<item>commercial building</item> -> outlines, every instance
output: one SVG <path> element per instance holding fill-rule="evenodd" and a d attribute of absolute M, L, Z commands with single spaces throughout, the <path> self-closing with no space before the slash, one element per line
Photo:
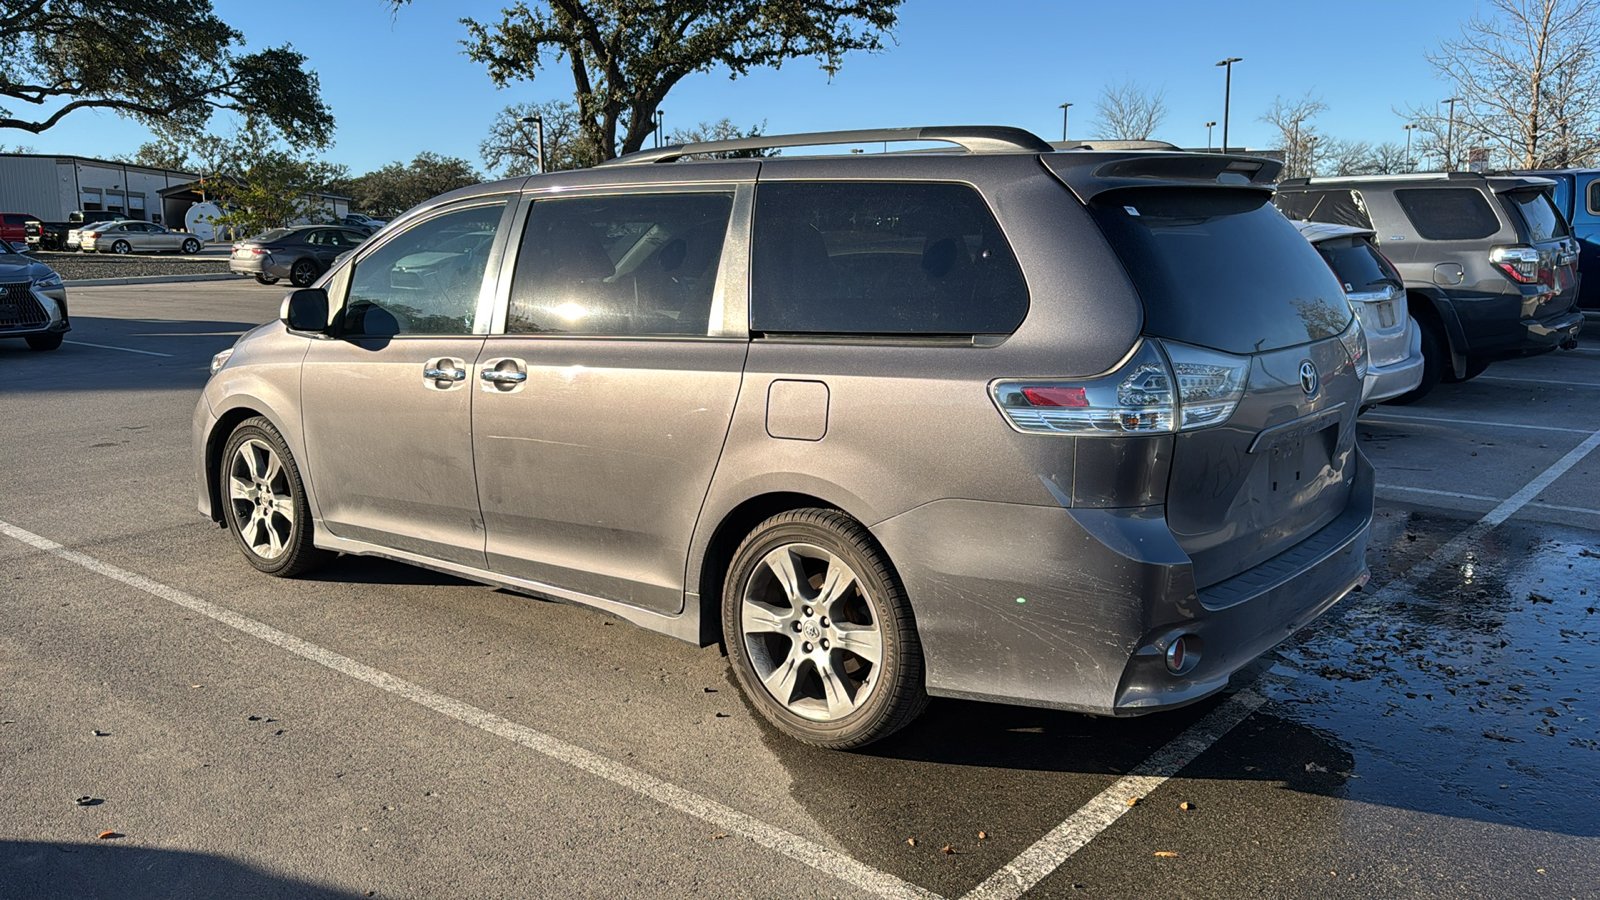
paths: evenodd
<path fill-rule="evenodd" d="M 188 201 L 163 202 L 159 192 L 169 187 L 198 179 L 199 174 L 83 157 L 34 154 L 0 153 L 0 210 L 29 214 L 46 221 L 66 221 L 70 212 L 104 210 L 133 218 L 181 227 Z"/>

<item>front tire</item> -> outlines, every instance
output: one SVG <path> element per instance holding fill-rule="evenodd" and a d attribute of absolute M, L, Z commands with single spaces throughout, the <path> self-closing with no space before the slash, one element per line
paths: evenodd
<path fill-rule="evenodd" d="M 47 333 L 43 334 L 28 335 L 25 339 L 30 349 L 34 351 L 49 351 L 58 349 L 63 343 L 64 335 L 60 333 Z"/>
<path fill-rule="evenodd" d="M 776 515 L 759 524 L 737 549 L 728 570 L 722 597 L 723 633 L 733 671 L 746 697 L 768 721 L 798 741 L 830 749 L 853 749 L 883 738 L 910 723 L 926 707 L 922 654 L 909 601 L 888 559 L 864 526 L 836 510 L 802 509 Z"/>
<path fill-rule="evenodd" d="M 308 259 L 296 260 L 291 269 L 290 274 L 291 284 L 299 288 L 309 287 L 315 280 L 320 273 L 320 268 L 314 260 Z"/>
<path fill-rule="evenodd" d="M 230 436 L 222 454 L 218 476 L 226 524 L 248 560 L 258 570 L 278 577 L 291 577 L 312 569 L 333 555 L 313 546 L 311 518 L 303 484 L 297 467 L 282 438 L 265 417 L 254 417 L 243 422 Z"/>

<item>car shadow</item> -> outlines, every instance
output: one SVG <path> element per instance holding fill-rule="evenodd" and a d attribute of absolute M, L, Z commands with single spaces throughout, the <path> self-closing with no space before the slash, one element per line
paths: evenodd
<path fill-rule="evenodd" d="M 154 321 L 72 316 L 73 327 L 59 348 L 47 351 L 32 351 L 23 338 L 0 337 L 0 371 L 7 393 L 51 393 L 73 391 L 121 391 L 200 390 L 208 380 L 210 357 L 234 344 L 239 334 L 261 324 L 257 322 L 226 321 Z"/>
<path fill-rule="evenodd" d="M 25 841 L 0 841 L 0 893 L 9 900 L 54 900 L 62 897 L 146 900 L 185 897 L 268 898 L 275 900 L 355 900 L 365 894 L 331 888 L 270 873 L 249 865 L 212 854 L 119 845 L 113 839 L 94 843 L 60 843 Z"/>

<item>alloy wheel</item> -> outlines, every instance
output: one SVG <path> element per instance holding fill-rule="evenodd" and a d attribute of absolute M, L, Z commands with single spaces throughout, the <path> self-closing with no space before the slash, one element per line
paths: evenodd
<path fill-rule="evenodd" d="M 273 449 L 262 441 L 252 438 L 239 445 L 229 465 L 228 482 L 229 501 L 233 506 L 234 520 L 241 538 L 251 552 L 266 560 L 278 559 L 287 551 L 295 523 L 295 505 L 292 486 L 287 471 Z"/>

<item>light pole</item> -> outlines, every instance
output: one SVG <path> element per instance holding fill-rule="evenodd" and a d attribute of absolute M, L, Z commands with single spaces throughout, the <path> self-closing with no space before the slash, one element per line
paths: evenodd
<path fill-rule="evenodd" d="M 655 147 L 660 148 L 663 138 L 663 130 L 664 112 L 658 109 L 655 113 Z"/>
<path fill-rule="evenodd" d="M 1069 102 L 1059 105 L 1063 112 L 1063 136 L 1062 140 L 1064 144 L 1068 139 L 1068 121 L 1069 109 L 1073 104 Z"/>
<path fill-rule="evenodd" d="M 1443 101 L 1449 105 L 1449 118 L 1447 128 L 1447 139 L 1445 157 L 1445 172 L 1450 171 L 1453 167 L 1453 139 L 1454 105 L 1464 98 L 1453 97 Z"/>
<path fill-rule="evenodd" d="M 1411 159 L 1411 144 L 1412 136 L 1411 132 L 1419 126 L 1414 123 L 1402 126 L 1407 133 L 1407 141 L 1405 155 L 1406 170 L 1409 172 L 1414 171 L 1414 166 Z"/>
<path fill-rule="evenodd" d="M 545 174 L 546 170 L 542 116 L 526 116 L 519 119 L 519 124 L 535 124 L 537 131 L 537 152 L 538 174 Z"/>
<path fill-rule="evenodd" d="M 1204 124 L 1208 131 L 1207 142 L 1207 151 L 1212 153 L 1212 130 L 1217 123 L 1214 121 L 1209 121 Z"/>
<path fill-rule="evenodd" d="M 1232 64 L 1243 60 L 1236 58 L 1227 58 L 1217 63 L 1216 66 L 1225 67 L 1226 71 L 1225 82 L 1225 104 L 1223 124 L 1223 143 L 1221 149 L 1223 153 L 1228 152 L 1230 103 L 1231 99 L 1231 68 Z"/>

